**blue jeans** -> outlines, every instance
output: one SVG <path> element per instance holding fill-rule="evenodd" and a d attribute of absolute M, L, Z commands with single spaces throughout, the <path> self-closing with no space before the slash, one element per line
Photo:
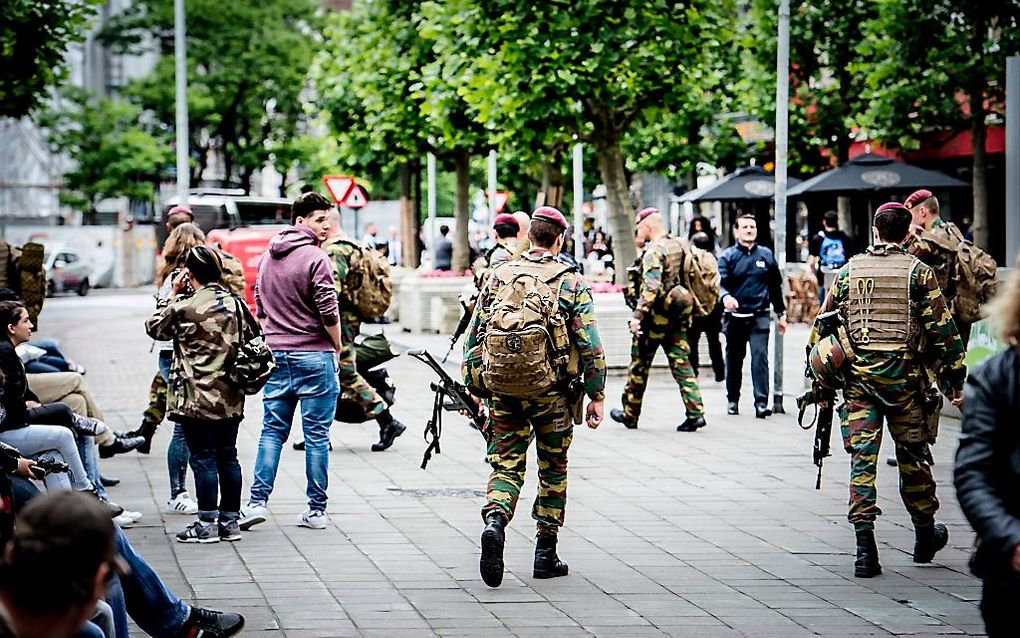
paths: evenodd
<path fill-rule="evenodd" d="M 98 494 L 101 498 L 106 499 L 107 495 L 105 488 L 102 483 L 99 466 L 99 460 L 98 448 L 93 437 L 75 433 L 76 444 L 81 458 L 82 464 L 89 479 L 93 484 Z"/>
<path fill-rule="evenodd" d="M 136 553 L 118 526 L 115 535 L 117 551 L 129 566 L 129 573 L 117 577 L 128 612 L 140 629 L 150 636 L 170 638 L 177 635 L 190 615 L 191 608 L 172 593 L 144 559 Z M 119 627 L 122 619 L 126 628 L 126 618 L 117 618 L 118 612 L 117 606 L 107 597 L 108 602 L 115 608 L 115 622 Z"/>
<path fill-rule="evenodd" d="M 169 475 L 170 495 L 171 500 L 181 493 L 187 491 L 187 469 L 190 457 L 183 430 L 180 424 L 174 423 L 172 437 L 167 452 L 167 463 Z M 159 370 L 164 379 L 169 383 L 170 368 L 172 359 L 164 356 L 160 352 L 159 363 Z"/>
<path fill-rule="evenodd" d="M 328 472 L 328 437 L 340 390 L 338 380 L 335 356 L 333 352 L 309 352 L 287 351 L 274 353 L 277 366 L 264 389 L 264 419 L 249 502 L 265 504 L 273 490 L 282 448 L 289 436 L 295 411 L 300 402 L 304 438 L 308 504 L 311 510 L 325 511 L 327 500 Z"/>

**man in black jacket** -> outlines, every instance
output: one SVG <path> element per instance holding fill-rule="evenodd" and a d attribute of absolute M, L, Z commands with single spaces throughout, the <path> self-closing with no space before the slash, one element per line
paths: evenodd
<path fill-rule="evenodd" d="M 961 508 L 977 533 L 976 548 L 971 561 L 971 570 L 984 581 L 981 608 L 988 637 L 1015 636 L 1017 624 L 1015 607 L 1020 598 L 1020 445 L 1016 417 L 1020 409 L 1020 260 L 1008 290 L 1000 301 L 998 316 L 1003 327 L 1003 340 L 1011 346 L 973 371 L 967 381 L 964 394 L 962 433 L 956 458 L 955 483 Z"/>

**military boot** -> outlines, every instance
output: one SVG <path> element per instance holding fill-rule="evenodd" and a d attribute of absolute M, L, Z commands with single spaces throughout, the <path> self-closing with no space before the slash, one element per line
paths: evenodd
<path fill-rule="evenodd" d="M 913 562 L 918 563 L 931 563 L 936 553 L 947 545 L 949 536 L 947 526 L 941 523 L 933 523 L 935 524 L 923 526 L 915 526 L 915 543 L 913 557 Z"/>
<path fill-rule="evenodd" d="M 536 538 L 536 546 L 533 577 L 537 579 L 547 579 L 568 575 L 568 565 L 559 560 L 556 552 L 557 534 L 543 534 L 539 533 Z"/>
<path fill-rule="evenodd" d="M 142 454 L 150 454 L 152 440 L 157 430 L 158 425 L 148 421 L 143 421 L 137 430 L 126 433 L 126 437 L 137 437 L 139 436 L 144 438 L 144 442 L 135 449 Z"/>
<path fill-rule="evenodd" d="M 860 578 L 870 578 L 881 574 L 882 570 L 879 562 L 878 551 L 875 539 L 874 530 L 862 530 L 856 532 L 857 550 L 856 559 L 854 565 L 854 576 Z"/>
<path fill-rule="evenodd" d="M 629 429 L 637 429 L 637 424 L 636 420 L 627 417 L 625 412 L 621 409 L 614 408 L 610 412 L 610 417 L 615 421 L 624 425 Z"/>
<path fill-rule="evenodd" d="M 680 432 L 693 432 L 703 427 L 705 427 L 706 423 L 704 416 L 698 417 L 689 417 L 675 429 Z"/>
<path fill-rule="evenodd" d="M 480 574 L 485 584 L 493 588 L 499 587 L 502 581 L 504 570 L 503 553 L 505 541 L 505 527 L 508 521 L 501 512 L 491 512 L 485 518 L 486 526 L 481 535 L 481 543 L 482 551 L 480 561 Z"/>

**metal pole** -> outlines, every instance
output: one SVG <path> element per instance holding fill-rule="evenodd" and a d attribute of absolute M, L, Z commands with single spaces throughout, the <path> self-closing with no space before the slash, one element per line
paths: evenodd
<path fill-rule="evenodd" d="M 784 296 L 786 289 L 786 235 L 787 213 L 787 162 L 788 140 L 789 58 L 790 0 L 781 0 L 779 10 L 776 99 L 776 125 L 775 129 L 776 155 L 775 180 L 775 256 L 779 268 Z M 784 340 L 778 329 L 777 317 L 775 338 L 773 409 L 773 413 L 784 413 L 783 402 Z"/>
<path fill-rule="evenodd" d="M 174 7 L 175 74 L 176 78 L 176 119 L 175 123 L 176 145 L 177 193 L 178 204 L 187 205 L 188 201 L 190 173 L 189 162 L 187 87 L 185 24 L 185 11 L 184 0 L 175 0 Z"/>
<path fill-rule="evenodd" d="M 573 159 L 572 163 L 573 173 L 573 204 L 574 226 L 574 257 L 580 264 L 584 256 L 584 247 L 583 190 L 583 145 L 575 144 L 573 148 Z"/>
<path fill-rule="evenodd" d="M 489 212 L 488 225 L 491 228 L 496 216 L 496 208 L 497 204 L 496 200 L 497 194 L 497 152 L 493 148 L 488 155 L 488 214 Z"/>
<path fill-rule="evenodd" d="M 435 269 L 435 250 L 437 243 L 438 231 L 436 217 L 436 156 L 432 153 L 427 153 L 427 211 L 429 223 L 429 229 L 428 238 L 429 242 L 427 247 L 430 253 L 432 260 L 433 269 Z"/>
<path fill-rule="evenodd" d="M 1007 57 L 1006 102 L 1006 254 L 1005 268 L 1014 266 L 1020 253 L 1020 56 Z"/>

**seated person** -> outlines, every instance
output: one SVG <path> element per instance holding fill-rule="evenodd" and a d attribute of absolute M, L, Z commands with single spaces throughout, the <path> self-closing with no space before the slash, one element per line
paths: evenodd
<path fill-rule="evenodd" d="M 61 372 L 72 372 L 83 375 L 87 372 L 85 366 L 76 363 L 66 358 L 59 349 L 56 339 L 36 338 L 31 341 L 18 347 L 17 351 L 28 372 L 38 374 Z M 0 300 L 19 300 L 15 295 L 13 299 L 6 295 L 0 293 Z"/>

